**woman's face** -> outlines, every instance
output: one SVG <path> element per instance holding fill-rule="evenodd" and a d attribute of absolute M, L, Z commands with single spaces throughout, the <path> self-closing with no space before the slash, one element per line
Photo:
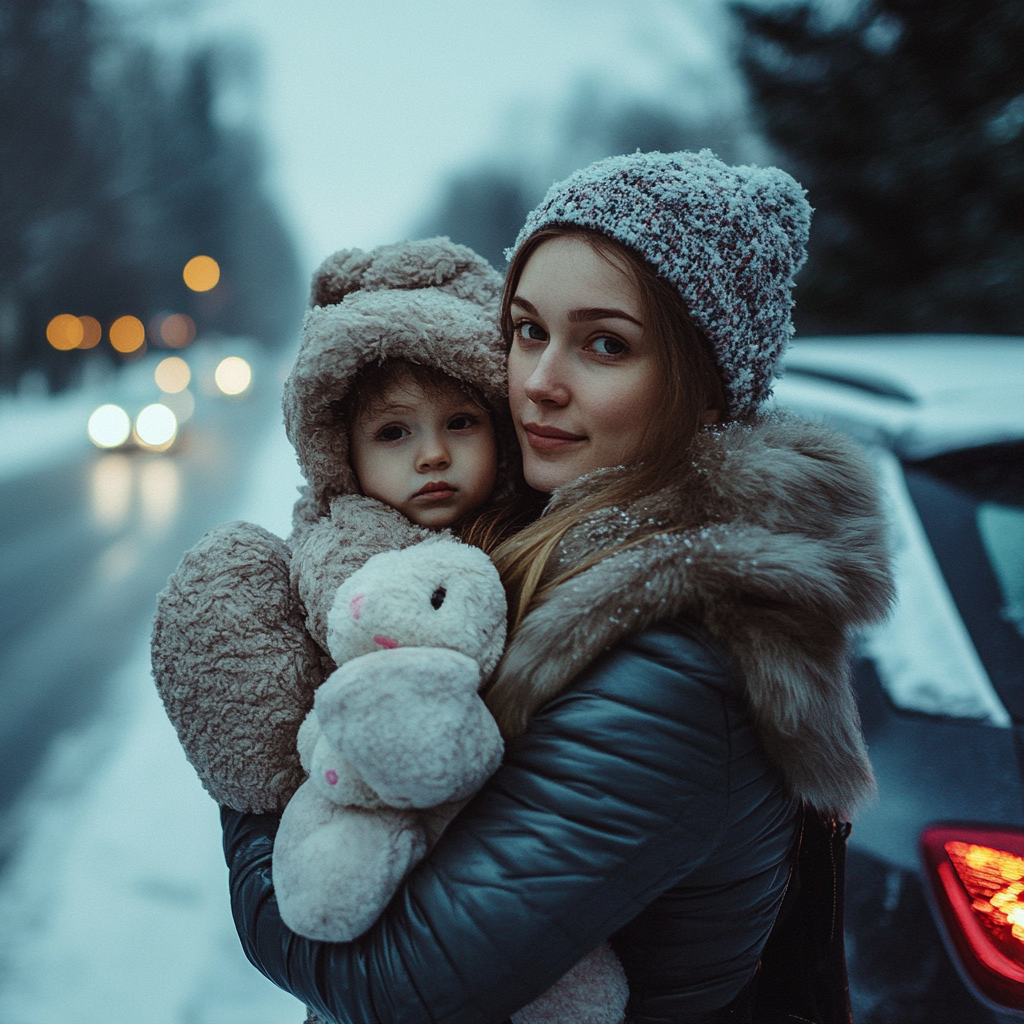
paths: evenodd
<path fill-rule="evenodd" d="M 579 238 L 565 237 L 545 241 L 532 253 L 523 270 L 510 307 L 515 332 L 509 356 L 509 392 L 511 409 L 522 451 L 525 480 L 532 487 L 545 493 L 595 469 L 632 463 L 641 456 L 644 433 L 657 414 L 662 395 L 652 345 L 645 337 L 635 286 L 625 270 L 611 264 Z"/>

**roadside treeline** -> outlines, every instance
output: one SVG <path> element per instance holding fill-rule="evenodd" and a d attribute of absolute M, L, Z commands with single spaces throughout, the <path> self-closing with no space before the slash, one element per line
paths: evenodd
<path fill-rule="evenodd" d="M 245 87 L 231 53 L 215 47 L 173 56 L 120 30 L 107 9 L 84 0 L 0 0 L 0 389 L 12 390 L 28 369 L 42 370 L 53 390 L 73 382 L 87 359 L 121 358 L 107 343 L 87 352 L 57 352 L 46 341 L 46 325 L 55 314 L 92 315 L 105 327 L 120 315 L 131 314 L 146 322 L 160 313 L 187 312 L 202 333 L 246 334 L 273 345 L 293 328 L 302 300 L 297 263 L 290 238 L 262 185 L 262 153 L 253 131 L 243 123 L 232 126 L 217 116 L 218 97 L 226 79 Z M 182 267 L 197 253 L 213 256 L 221 266 L 222 280 L 212 292 L 191 293 L 182 282 Z"/>
<path fill-rule="evenodd" d="M 877 0 L 860 4 L 853 16 L 831 25 L 820 16 L 821 5 L 804 1 L 796 6 L 736 8 L 746 29 L 741 59 L 764 130 L 785 166 L 807 187 L 815 210 L 808 263 L 798 280 L 796 320 L 801 333 L 910 331 L 1024 333 L 1024 5 L 1018 0 Z"/>
<path fill-rule="evenodd" d="M 1020 0 L 867 0 L 841 8 L 825 0 L 772 3 L 728 0 L 736 25 L 736 64 L 748 87 L 748 109 L 726 118 L 712 111 L 703 119 L 684 107 L 685 94 L 664 97 L 657 107 L 633 108 L 625 95 L 610 106 L 565 119 L 551 163 L 564 173 L 597 157 L 644 148 L 711 148 L 726 161 L 778 162 L 806 186 L 815 209 L 808 262 L 798 277 L 796 320 L 799 333 L 914 332 L 1024 333 L 1024 5 Z M 530 180 L 514 164 L 465 170 L 454 176 L 425 227 L 468 243 L 502 266 L 501 254 L 548 183 Z M 592 145 L 568 161 L 579 147 L 571 128 L 583 126 Z"/>

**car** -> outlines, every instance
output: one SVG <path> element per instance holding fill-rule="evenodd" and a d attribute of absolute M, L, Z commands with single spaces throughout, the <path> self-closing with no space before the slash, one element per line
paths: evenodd
<path fill-rule="evenodd" d="M 878 785 L 878 798 L 854 812 L 847 861 L 846 938 L 854 1019 L 860 1024 L 993 1024 L 1024 1020 L 1024 338 L 951 335 L 798 338 L 785 358 L 774 401 L 804 417 L 825 421 L 862 443 L 881 486 L 890 530 L 898 597 L 890 619 L 857 639 L 852 679 Z"/>
<path fill-rule="evenodd" d="M 260 363 L 259 347 L 247 338 L 206 339 L 184 354 L 158 350 L 145 354 L 108 381 L 106 400 L 93 410 L 86 425 L 87 435 L 97 447 L 106 450 L 122 449 L 165 452 L 178 443 L 182 428 L 191 418 L 196 409 L 196 394 L 203 403 L 212 398 L 237 401 L 248 396 L 253 378 L 253 366 Z"/>

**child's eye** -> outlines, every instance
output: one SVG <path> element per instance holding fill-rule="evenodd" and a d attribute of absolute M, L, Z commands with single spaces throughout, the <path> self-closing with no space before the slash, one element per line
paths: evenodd
<path fill-rule="evenodd" d="M 542 341 L 547 340 L 546 335 L 542 328 L 538 325 L 528 320 L 522 320 L 515 323 L 514 327 L 517 334 L 525 341 Z"/>
<path fill-rule="evenodd" d="M 614 337 L 606 336 L 601 336 L 591 341 L 591 347 L 597 354 L 610 356 L 621 355 L 626 351 L 627 347 L 624 342 Z"/>
<path fill-rule="evenodd" d="M 478 420 L 474 417 L 468 414 L 458 414 L 449 421 L 447 426 L 449 430 L 458 431 L 470 429 L 477 424 Z"/>
<path fill-rule="evenodd" d="M 389 424 L 379 429 L 374 437 L 380 441 L 397 441 L 406 436 L 410 436 L 410 431 L 398 424 Z"/>

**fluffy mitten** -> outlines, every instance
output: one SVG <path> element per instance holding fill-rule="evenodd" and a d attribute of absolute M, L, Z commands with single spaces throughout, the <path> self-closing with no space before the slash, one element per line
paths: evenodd
<path fill-rule="evenodd" d="M 331 500 L 329 515 L 297 523 L 293 550 L 279 537 L 252 523 L 230 522 L 212 530 L 186 554 L 158 599 L 152 642 L 152 665 L 157 688 L 188 758 L 208 792 L 219 803 L 244 811 L 280 812 L 306 776 L 296 749 L 297 731 L 313 704 L 314 692 L 336 665 L 327 651 L 327 615 L 339 584 L 382 548 L 404 548 L 433 535 L 384 504 L 360 495 L 345 495 Z"/>
<path fill-rule="evenodd" d="M 187 756 L 207 791 L 219 803 L 250 812 L 280 812 L 304 778 L 295 747 L 298 728 L 313 702 L 315 688 L 325 676 L 324 654 L 305 627 L 303 610 L 290 585 L 290 553 L 283 540 L 254 524 L 234 521 L 215 528 L 187 553 L 159 598 L 152 643 L 152 664 L 157 687 Z"/>

